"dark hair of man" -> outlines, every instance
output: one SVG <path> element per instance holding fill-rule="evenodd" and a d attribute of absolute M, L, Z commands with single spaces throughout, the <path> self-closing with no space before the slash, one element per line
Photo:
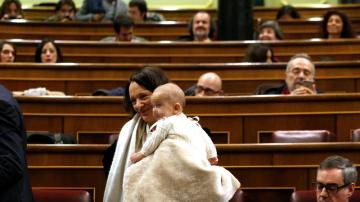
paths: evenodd
<path fill-rule="evenodd" d="M 321 25 L 321 37 L 327 39 L 329 36 L 329 34 L 327 30 L 327 25 L 328 21 L 332 15 L 338 15 L 341 19 L 343 23 L 343 26 L 342 31 L 340 35 L 341 38 L 355 38 L 356 35 L 348 18 L 347 15 L 339 11 L 335 10 L 329 10 L 323 17 L 323 19 Z"/>
<path fill-rule="evenodd" d="M 17 8 L 17 12 L 21 15 L 23 15 L 22 6 L 20 1 L 18 0 L 4 0 L 1 6 L 0 11 L 0 18 L 2 18 L 7 12 L 10 5 L 10 4 L 15 3 L 15 4 Z"/>
<path fill-rule="evenodd" d="M 73 0 L 59 0 L 55 7 L 55 11 L 57 12 L 60 11 L 61 7 L 64 5 L 68 5 L 72 8 L 75 13 L 76 11 L 76 6 Z"/>
<path fill-rule="evenodd" d="M 10 46 L 14 49 L 14 61 L 16 61 L 16 51 L 15 47 L 12 43 L 0 40 L 0 53 L 3 49 L 4 45 L 6 45 L 6 44 Z"/>
<path fill-rule="evenodd" d="M 266 62 L 267 60 L 267 54 L 270 49 L 271 55 L 272 53 L 271 59 L 273 63 L 275 61 L 274 56 L 273 50 L 267 45 L 265 44 L 253 44 L 248 47 L 244 60 L 244 62 Z"/>
<path fill-rule="evenodd" d="M 292 18 L 295 19 L 299 19 L 300 17 L 300 15 L 294 7 L 290 5 L 286 5 L 288 6 L 282 6 L 278 11 L 276 16 L 276 20 L 278 20 L 283 17 L 281 16 L 288 15 Z"/>
<path fill-rule="evenodd" d="M 134 26 L 134 22 L 133 22 L 132 18 L 126 15 L 127 16 L 120 16 L 116 18 L 113 22 L 113 27 L 116 34 L 120 34 L 120 31 L 121 27 L 129 28 Z"/>
<path fill-rule="evenodd" d="M 57 52 L 57 58 L 56 63 L 62 62 L 63 60 L 62 54 L 60 49 L 58 45 L 52 40 L 48 39 L 43 39 L 40 44 L 36 47 L 35 56 L 35 62 L 40 63 L 42 62 L 41 57 L 43 47 L 48 43 L 52 43 L 55 48 Z"/>
<path fill-rule="evenodd" d="M 142 15 L 144 16 L 143 19 L 145 22 L 147 19 L 147 14 L 148 10 L 146 1 L 142 0 L 131 0 L 129 3 L 129 7 L 137 7 L 139 10 L 141 14 Z"/>
<path fill-rule="evenodd" d="M 319 167 L 319 170 L 334 169 L 341 169 L 342 171 L 343 178 L 344 184 L 346 184 L 355 183 L 357 179 L 357 172 L 356 168 L 349 159 L 339 156 L 334 155 L 327 158 L 323 161 L 321 163 Z"/>
<path fill-rule="evenodd" d="M 126 111 L 130 113 L 132 116 L 136 113 L 134 109 L 133 108 L 129 93 L 129 87 L 131 82 L 135 82 L 139 85 L 152 92 L 159 86 L 165 84 L 169 82 L 169 80 L 165 74 L 164 71 L 159 68 L 153 67 L 146 67 L 144 68 L 138 72 L 134 73 L 130 78 L 125 88 L 124 103 L 124 107 Z"/>

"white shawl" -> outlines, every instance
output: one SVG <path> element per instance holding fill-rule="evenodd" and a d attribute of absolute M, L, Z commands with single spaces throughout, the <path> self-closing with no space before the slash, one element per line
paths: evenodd
<path fill-rule="evenodd" d="M 136 136 L 138 126 L 141 119 L 137 113 L 133 118 L 124 125 L 120 132 L 114 156 L 109 174 L 106 185 L 103 200 L 105 202 L 118 202 L 122 201 L 122 192 L 123 178 L 125 170 L 132 164 L 130 158 L 131 154 L 135 152 Z"/>
<path fill-rule="evenodd" d="M 137 163 L 130 166 L 125 172 L 123 183 L 122 197 L 124 202 L 174 202 L 172 201 L 220 202 L 229 201 L 235 192 L 240 186 L 239 181 L 227 170 L 219 166 L 211 166 L 208 160 L 204 149 L 198 150 L 199 146 L 204 143 L 201 138 L 197 140 L 193 138 L 196 143 L 192 145 L 188 139 L 190 134 L 186 135 L 179 134 L 169 135 L 159 146 L 155 152 Z M 184 126 L 185 130 L 192 131 L 190 127 Z M 196 136 L 193 132 L 191 135 Z"/>

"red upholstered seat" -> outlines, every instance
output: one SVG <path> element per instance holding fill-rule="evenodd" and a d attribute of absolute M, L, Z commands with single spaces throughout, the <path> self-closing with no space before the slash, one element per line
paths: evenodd
<path fill-rule="evenodd" d="M 290 202 L 316 202 L 316 194 L 315 190 L 300 190 L 293 192 Z M 354 194 L 351 197 L 349 201 L 352 202 L 359 202 L 360 200 L 360 190 L 355 190 Z"/>
<path fill-rule="evenodd" d="M 326 130 L 290 130 L 288 131 L 276 131 L 272 133 L 271 142 L 274 143 L 296 143 L 315 142 L 330 142 L 335 140 L 335 135 Z"/>
<path fill-rule="evenodd" d="M 245 202 L 244 197 L 244 192 L 239 188 L 235 193 L 233 197 L 229 202 Z"/>
<path fill-rule="evenodd" d="M 85 190 L 73 189 L 63 189 L 43 188 L 36 188 L 32 190 L 33 192 L 34 198 L 36 202 L 66 202 L 92 202 L 91 196 L 89 192 Z"/>

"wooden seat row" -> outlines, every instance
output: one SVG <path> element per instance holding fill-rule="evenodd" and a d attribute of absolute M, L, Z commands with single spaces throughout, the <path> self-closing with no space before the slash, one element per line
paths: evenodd
<path fill-rule="evenodd" d="M 238 96 L 202 98 L 194 97 L 188 97 L 185 112 L 188 116 L 199 116 L 202 126 L 209 128 L 217 134 L 222 135 L 228 135 L 228 143 L 255 143 L 259 141 L 259 133 L 263 131 L 286 130 L 328 130 L 336 135 L 336 141 L 351 141 L 351 134 L 354 129 L 360 128 L 359 122 L 360 94 L 347 94 L 327 94 L 312 96 Z M 123 98 L 113 97 L 26 97 L 17 97 L 24 115 L 28 131 L 40 131 L 61 132 L 75 135 L 81 131 L 108 132 L 119 131 L 123 124 L 129 120 L 129 116 L 122 107 Z"/>
<path fill-rule="evenodd" d="M 325 158 L 330 155 L 341 155 L 350 159 L 356 164 L 360 163 L 360 158 L 358 154 L 360 150 L 360 143 L 309 143 L 305 144 L 251 144 L 229 145 L 216 145 L 217 147 L 220 165 L 225 167 L 237 177 L 242 184 L 242 188 L 253 189 L 255 193 L 257 189 L 263 190 L 267 188 L 269 192 L 275 192 L 285 193 L 283 191 L 291 189 L 311 189 L 311 183 L 314 181 L 318 164 Z M 103 154 L 108 145 L 29 145 L 27 153 L 28 162 L 32 186 L 41 187 L 93 187 L 96 193 L 95 197 L 96 201 L 102 201 L 103 193 L 105 185 L 105 179 L 102 167 L 102 160 Z"/>
<path fill-rule="evenodd" d="M 260 43 L 260 41 L 214 42 L 210 43 L 177 42 L 167 43 L 156 42 L 140 43 L 110 43 L 94 41 L 57 41 L 62 51 L 64 58 L 64 62 L 85 63 L 182 63 L 210 63 L 215 62 L 219 63 L 228 62 L 240 62 L 243 58 L 248 45 L 255 43 Z M 360 40 L 356 39 L 340 39 L 338 40 L 290 40 L 267 42 L 262 42 L 270 45 L 274 49 L 275 55 L 280 61 L 288 61 L 290 57 L 297 53 L 307 53 L 312 56 L 315 61 L 328 60 L 357 60 L 360 55 Z M 34 61 L 34 55 L 36 47 L 40 41 L 38 40 L 8 40 L 14 43 L 17 49 L 17 62 L 30 62 Z"/>
<path fill-rule="evenodd" d="M 325 4 L 321 6 L 312 6 L 304 7 L 306 6 L 296 7 L 297 10 L 303 18 L 315 17 L 319 17 L 323 15 L 326 11 L 332 9 L 336 9 L 346 13 L 350 17 L 360 17 L 358 11 L 360 7 L 360 4 L 334 5 L 327 5 Z M 186 21 L 192 18 L 198 10 L 194 9 L 176 9 L 178 10 L 170 9 L 151 9 L 151 11 L 159 13 L 163 15 L 167 20 Z M 27 19 L 36 20 L 42 20 L 46 19 L 50 16 L 55 14 L 54 9 L 55 8 L 49 7 L 42 8 L 41 7 L 37 8 L 27 8 L 23 9 L 24 15 Z M 258 6 L 253 8 L 253 14 L 254 18 L 271 19 L 275 19 L 277 11 L 279 10 L 279 7 L 262 7 Z M 216 9 L 201 9 L 210 13 L 213 17 L 217 18 L 217 13 Z"/>
<path fill-rule="evenodd" d="M 59 22 L 46 22 L 38 21 L 16 20 L 10 21 L 0 21 L 0 38 L 5 39 L 35 39 L 50 38 L 60 40 L 99 40 L 108 36 L 115 36 L 112 23 L 98 23 L 76 22 L 63 23 Z M 188 23 L 183 21 L 163 21 L 165 22 L 153 23 L 147 23 L 137 24 L 134 30 L 134 34 L 145 38 L 150 41 L 169 40 L 175 40 L 180 36 L 189 35 L 188 27 Z M 284 39 L 301 39 L 320 38 L 320 25 L 322 21 L 321 19 L 300 19 L 302 20 L 282 21 L 281 20 L 280 25 L 284 34 Z M 351 20 L 355 30 L 360 31 L 360 18 L 355 18 Z M 258 23 L 254 22 L 254 26 L 256 27 Z M 33 30 L 30 32 L 27 30 Z"/>
<path fill-rule="evenodd" d="M 77 64 L 70 63 L 64 64 L 15 63 L 11 64 L 0 63 L 0 79 L 2 84 L 12 91 L 23 91 L 30 88 L 45 87 L 51 91 L 61 91 L 68 95 L 90 95 L 98 89 L 110 89 L 121 86 L 124 86 L 131 74 L 146 66 L 156 66 L 162 68 L 170 79 L 185 89 L 196 83 L 198 78 L 203 74 L 207 72 L 216 72 L 222 78 L 224 92 L 228 95 L 233 95 L 252 94 L 255 90 L 257 86 L 263 83 L 280 83 L 284 81 L 285 75 L 286 63 L 279 63 L 269 64 L 259 63 L 255 64 L 243 63 L 229 63 L 177 64 L 119 64 L 115 63 L 107 64 L 89 64 L 91 63 Z M 340 61 L 338 62 L 316 62 L 316 84 L 319 89 L 324 92 L 360 92 L 360 61 Z"/>

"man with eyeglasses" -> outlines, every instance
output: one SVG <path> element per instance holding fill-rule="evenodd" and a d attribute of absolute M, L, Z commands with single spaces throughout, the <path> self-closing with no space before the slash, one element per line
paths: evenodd
<path fill-rule="evenodd" d="M 200 76 L 196 85 L 194 85 L 185 91 L 185 95 L 188 96 L 218 96 L 223 94 L 222 85 L 222 81 L 219 75 L 213 72 L 209 72 Z"/>
<path fill-rule="evenodd" d="M 339 156 L 330 156 L 321 163 L 317 172 L 316 182 L 314 184 L 316 192 L 317 202 L 348 202 L 350 197 L 354 193 L 355 189 L 355 183 L 357 179 L 357 172 L 356 168 L 349 159 Z"/>
<path fill-rule="evenodd" d="M 311 57 L 307 54 L 301 53 L 302 54 L 297 54 L 292 57 L 289 61 L 286 68 L 285 75 L 285 83 L 279 86 L 269 85 L 260 85 L 256 90 L 255 94 L 279 94 L 288 95 L 286 94 L 295 95 L 309 95 L 318 94 L 316 89 L 314 79 L 315 81 L 315 66 L 312 61 Z"/>

